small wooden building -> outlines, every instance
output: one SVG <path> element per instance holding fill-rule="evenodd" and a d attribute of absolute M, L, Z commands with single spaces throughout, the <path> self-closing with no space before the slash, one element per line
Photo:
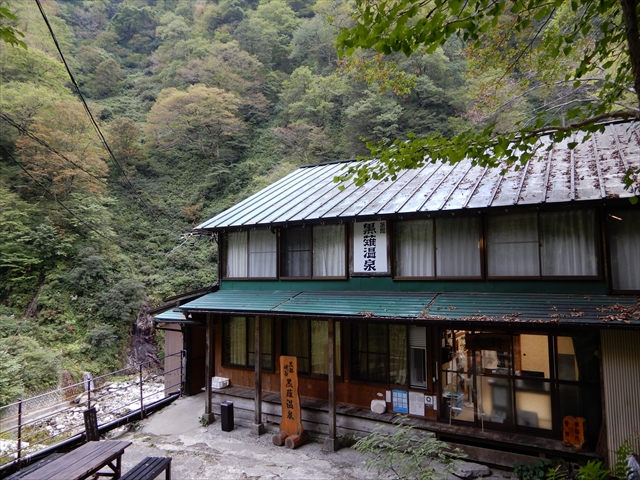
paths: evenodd
<path fill-rule="evenodd" d="M 277 415 L 280 354 L 297 356 L 300 373 L 300 393 L 309 409 L 308 418 L 334 447 L 338 436 L 358 426 L 355 416 L 367 422 L 387 421 L 397 413 L 407 414 L 411 422 L 457 444 L 466 445 L 482 460 L 487 450 L 575 457 L 603 456 L 611 465 L 616 447 L 640 430 L 640 208 L 629 200 L 635 193 L 622 187 L 626 171 L 640 168 L 640 142 L 637 123 L 612 124 L 572 150 L 565 143 L 544 149 L 522 168 L 486 169 L 466 160 L 453 165 L 427 163 L 423 168 L 403 172 L 394 182 L 371 181 L 360 188 L 350 183 L 341 191 L 333 180 L 349 162 L 303 167 L 195 228 L 218 235 L 220 258 L 219 289 L 177 307 L 185 319 L 206 330 L 204 365 L 206 377 L 229 377 L 232 388 L 213 393 L 207 381 L 207 413 L 211 415 L 220 394 L 252 398 L 256 428 Z M 565 445 L 569 430 L 585 439 L 579 449 Z"/>

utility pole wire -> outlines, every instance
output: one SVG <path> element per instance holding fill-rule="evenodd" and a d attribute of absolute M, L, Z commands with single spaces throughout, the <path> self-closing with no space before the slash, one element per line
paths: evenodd
<path fill-rule="evenodd" d="M 145 201 L 137 191 L 113 153 L 97 123 L 94 118 L 92 113 L 88 106 L 84 97 L 67 62 L 46 14 L 43 8 L 40 0 L 35 0 L 38 7 L 52 38 L 63 63 L 78 96 L 82 103 L 87 114 L 99 137 L 110 157 L 122 174 L 133 193 L 137 195 L 144 206 L 161 225 L 174 233 L 180 233 L 164 223 Z"/>
<path fill-rule="evenodd" d="M 0 117 L 23 134 L 27 136 L 35 141 L 61 158 L 80 170 L 103 184 L 108 185 L 107 181 L 103 179 L 103 178 L 93 174 L 85 169 L 80 165 L 73 161 L 63 154 L 59 152 L 54 148 L 29 131 L 24 127 L 16 122 L 5 113 L 0 113 Z"/>
<path fill-rule="evenodd" d="M 142 252 L 137 251 L 132 248 L 120 243 L 120 239 L 117 240 L 112 237 L 105 235 L 99 228 L 99 227 L 84 219 L 66 206 L 44 185 L 39 181 L 25 168 L 23 164 L 14 157 L 5 147 L 0 144 L 0 148 L 9 159 L 10 159 L 49 196 L 68 213 L 92 231 L 111 243 L 122 249 L 131 253 L 137 254 Z M 143 253 L 154 256 L 167 256 L 186 243 L 186 239 L 183 242 L 168 252 L 164 253 L 157 253 L 152 251 L 145 247 L 141 247 Z M 181 260 L 189 266 L 196 268 L 199 267 L 186 260 Z M 124 240 L 128 243 L 132 243 L 131 242 Z M 184 237 L 186 234 L 180 236 Z"/>

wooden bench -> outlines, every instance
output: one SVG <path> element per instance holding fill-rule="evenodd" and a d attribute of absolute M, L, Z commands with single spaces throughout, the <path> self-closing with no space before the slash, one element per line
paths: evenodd
<path fill-rule="evenodd" d="M 166 472 L 165 480 L 171 480 L 171 457 L 147 457 L 121 476 L 121 480 L 152 480 L 159 476 L 162 471 Z"/>
<path fill-rule="evenodd" d="M 91 441 L 33 471 L 26 474 L 21 480 L 83 480 L 90 477 L 105 476 L 110 477 L 115 480 L 121 478 L 121 458 L 125 449 L 131 445 L 131 441 Z M 109 468 L 110 472 L 100 472 L 105 467 Z"/>

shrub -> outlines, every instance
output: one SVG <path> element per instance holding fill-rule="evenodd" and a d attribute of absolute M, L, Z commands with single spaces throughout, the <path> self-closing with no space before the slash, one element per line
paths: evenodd
<path fill-rule="evenodd" d="M 365 467 L 371 470 L 375 469 L 380 474 L 384 472 L 390 472 L 400 479 L 409 479 L 432 480 L 444 478 L 454 470 L 456 460 L 465 457 L 459 449 L 452 449 L 448 444 L 437 439 L 430 433 L 414 429 L 408 425 L 404 424 L 405 417 L 400 417 L 396 422 L 392 433 L 383 432 L 384 426 L 377 426 L 370 435 L 361 439 L 354 445 L 354 449 L 369 456 L 365 463 Z M 442 470 L 435 467 L 442 464 Z"/>

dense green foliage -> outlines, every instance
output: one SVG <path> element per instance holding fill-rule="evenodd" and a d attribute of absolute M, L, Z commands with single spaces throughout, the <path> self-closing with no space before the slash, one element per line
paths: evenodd
<path fill-rule="evenodd" d="M 79 380 L 82 370 L 98 373 L 124 364 L 133 324 L 141 311 L 165 297 L 216 283 L 217 246 L 211 237 L 180 237 L 194 226 L 303 164 L 352 158 L 367 151 L 364 141 L 388 141 L 411 133 L 451 135 L 469 121 L 464 116 L 469 103 L 463 43 L 451 40 L 430 54 L 380 56 L 373 52 L 362 52 L 346 62 L 340 61 L 334 46 L 340 26 L 348 25 L 353 5 L 347 0 L 146 0 L 51 0 L 42 5 L 73 76 L 114 156 L 110 156 L 81 103 L 36 3 L 23 0 L 0 0 L 1 26 L 26 42 L 26 50 L 9 37 L 0 42 L 2 96 L 0 105 L 0 403 L 56 384 L 63 369 Z"/>
<path fill-rule="evenodd" d="M 343 29 L 337 42 L 341 53 L 354 56 L 358 48 L 373 48 L 385 54 L 401 52 L 408 56 L 434 52 L 453 38 L 461 39 L 466 46 L 482 100 L 474 113 L 480 121 L 452 136 L 436 133 L 397 138 L 390 142 L 370 143 L 370 153 L 380 162 L 366 163 L 352 169 L 344 178 L 354 178 L 360 185 L 371 178 L 395 178 L 401 170 L 423 166 L 426 159 L 455 163 L 468 156 L 479 164 L 494 167 L 502 162 L 526 164 L 540 146 L 536 139 L 542 134 L 549 134 L 554 142 L 566 141 L 574 145 L 573 135 L 577 131 L 595 132 L 607 120 L 640 118 L 640 37 L 638 23 L 640 4 L 635 0 L 480 0 L 443 2 L 438 0 L 359 0 L 354 25 Z M 629 170 L 625 179 L 626 186 L 640 192 L 637 172 Z"/>

